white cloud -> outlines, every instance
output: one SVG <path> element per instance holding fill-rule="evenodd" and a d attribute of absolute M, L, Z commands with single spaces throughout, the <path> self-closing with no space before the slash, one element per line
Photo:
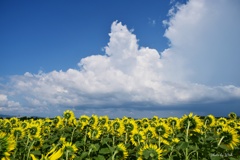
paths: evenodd
<path fill-rule="evenodd" d="M 214 0 L 210 1 L 206 0 L 191 0 L 185 5 L 178 5 L 178 9 L 176 13 L 171 12 L 171 16 L 169 21 L 164 21 L 164 24 L 168 23 L 168 27 L 164 35 L 170 40 L 170 49 L 166 50 L 162 55 L 173 54 L 170 61 L 176 61 L 177 65 L 173 70 L 187 71 L 188 79 L 195 82 L 212 85 L 229 84 L 240 85 L 240 75 L 237 73 L 240 56 L 240 50 L 239 46 L 240 38 L 240 23 L 239 19 L 240 11 L 240 4 L 238 0 Z"/>
<path fill-rule="evenodd" d="M 8 96 L 4 94 L 0 94 L 0 111 L 5 111 L 9 110 L 11 111 L 20 109 L 21 107 L 20 103 L 18 102 L 13 101 L 8 99 Z"/>
<path fill-rule="evenodd" d="M 10 84 L 12 96 L 17 96 L 23 99 L 26 107 L 28 106 L 40 112 L 52 110 L 56 110 L 55 106 L 89 107 L 108 106 L 115 107 L 130 104 L 141 105 L 138 107 L 160 106 L 171 108 L 171 105 L 218 102 L 233 99 L 240 99 L 240 88 L 228 82 L 233 79 L 233 83 L 239 81 L 239 77 L 233 75 L 231 70 L 230 77 L 225 77 L 228 73 L 219 74 L 220 72 L 227 71 L 235 66 L 236 59 L 240 56 L 235 54 L 238 50 L 236 43 L 239 37 L 234 37 L 235 33 L 240 33 L 236 30 L 239 24 L 233 25 L 237 19 L 238 12 L 233 4 L 229 4 L 228 1 L 216 1 L 192 0 L 185 5 L 178 6 L 178 11 L 175 13 L 171 10 L 171 16 L 169 21 L 165 21 L 168 25 L 165 35 L 170 41 L 170 48 L 166 49 L 162 54 L 163 58 L 160 58 L 160 54 L 157 50 L 146 47 L 139 46 L 136 36 L 124 25 L 120 22 L 114 21 L 111 27 L 110 40 L 105 49 L 105 55 L 94 55 L 81 59 L 78 65 L 80 69 L 69 69 L 66 71 L 54 71 L 47 73 L 41 72 L 37 74 L 27 73 L 13 77 Z M 0 98 L 1 103 L 5 103 L 7 99 L 6 95 L 2 95 Z M 227 83 L 227 85 L 218 85 L 221 79 L 223 84 Z M 236 17 L 231 20 L 226 16 L 231 16 Z M 208 85 L 210 79 L 214 86 Z M 221 78 L 219 81 L 215 78 Z M 224 38 L 232 38 L 231 40 Z M 225 51 L 229 51 L 226 55 Z"/>
<path fill-rule="evenodd" d="M 7 101 L 7 96 L 3 94 L 0 94 L 0 102 L 3 103 Z"/>
<path fill-rule="evenodd" d="M 53 71 L 49 73 L 44 73 L 32 74 L 27 72 L 22 76 L 15 76 L 12 82 L 13 88 L 19 96 L 22 96 L 30 105 L 37 106 L 54 106 L 58 105 L 65 106 L 78 106 L 91 105 L 95 106 L 104 105 L 121 105 L 127 103 L 146 103 L 162 105 L 168 105 L 185 103 L 204 100 L 215 101 L 240 96 L 239 88 L 226 86 L 218 87 L 210 87 L 203 85 L 184 82 L 176 79 L 176 75 L 170 74 L 171 70 L 167 64 L 172 61 L 168 61 L 171 57 L 162 60 L 157 50 L 138 46 L 136 36 L 128 30 L 126 26 L 116 22 L 113 22 L 111 29 L 109 45 L 105 47 L 106 55 L 93 55 L 82 59 L 79 63 L 80 70 L 70 69 L 66 71 Z"/>

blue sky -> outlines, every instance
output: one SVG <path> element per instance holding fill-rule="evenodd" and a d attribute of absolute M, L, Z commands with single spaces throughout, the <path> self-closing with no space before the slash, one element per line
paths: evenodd
<path fill-rule="evenodd" d="M 71 109 L 75 111 L 76 115 L 89 114 L 107 115 L 114 117 L 130 116 L 135 117 L 150 117 L 154 115 L 163 116 L 181 116 L 186 113 L 193 112 L 200 115 L 213 114 L 217 116 L 225 116 L 232 111 L 240 115 L 240 84 L 239 63 L 240 22 L 238 18 L 240 14 L 240 2 L 236 0 L 215 0 L 211 1 L 203 0 L 163 0 L 141 1 L 137 0 L 127 1 L 94 0 L 88 1 L 9 1 L 5 0 L 0 2 L 0 85 L 0 113 L 14 115 L 51 116 L 61 115 L 64 110 Z"/>
<path fill-rule="evenodd" d="M 69 2 L 61 0 L 59 1 L 27 1 L 2 1 L 1 4 L 1 52 L 4 56 L 4 60 L 1 64 L 1 76 L 16 74 L 23 74 L 27 71 L 33 73 L 37 73 L 40 69 L 48 72 L 55 70 L 66 70 L 75 67 L 81 58 L 94 54 L 103 54 L 102 48 L 106 46 L 109 40 L 108 34 L 112 23 L 117 20 L 127 24 L 129 28 L 134 30 L 140 40 L 139 43 L 144 46 L 154 47 L 160 51 L 164 50 L 167 46 L 167 39 L 163 38 L 164 30 L 162 22 L 166 17 L 170 5 L 168 1 L 164 0 L 155 0 L 150 3 L 146 1 L 117 1 L 105 0 L 100 2 L 95 0 L 87 1 L 75 1 Z"/>

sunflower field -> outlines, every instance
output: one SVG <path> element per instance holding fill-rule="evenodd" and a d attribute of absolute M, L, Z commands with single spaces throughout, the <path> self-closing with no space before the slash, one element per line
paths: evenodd
<path fill-rule="evenodd" d="M 62 116 L 56 116 L 55 118 L 35 119 L 21 119 L 16 117 L 0 119 L 0 159 L 3 160 L 88 160 L 220 160 L 224 159 L 235 160 L 240 160 L 240 120 L 235 113 L 231 112 L 227 117 L 221 117 L 217 118 L 212 115 L 204 117 L 200 117 L 191 113 L 188 115 L 184 115 L 180 118 L 176 117 L 161 118 L 157 116 L 150 118 L 135 119 L 126 117 L 111 119 L 107 116 L 100 116 L 94 115 L 90 116 L 84 115 L 76 118 L 73 111 L 67 109 Z"/>

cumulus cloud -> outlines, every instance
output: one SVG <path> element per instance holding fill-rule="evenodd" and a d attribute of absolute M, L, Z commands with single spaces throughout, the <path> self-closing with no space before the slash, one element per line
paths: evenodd
<path fill-rule="evenodd" d="M 92 105 L 96 106 L 103 105 L 122 105 L 126 103 L 138 103 L 140 102 L 158 105 L 168 105 L 182 103 L 187 103 L 193 101 L 199 101 L 206 99 L 213 101 L 220 99 L 227 99 L 230 97 L 239 97 L 239 88 L 232 86 L 217 87 L 213 88 L 199 84 L 185 83 L 178 81 L 175 76 L 171 76 L 167 74 L 168 69 L 165 61 L 160 58 L 160 54 L 157 50 L 146 47 L 139 47 L 136 36 L 124 25 L 120 22 L 114 21 L 111 27 L 110 40 L 108 44 L 105 48 L 106 55 L 94 55 L 81 59 L 78 65 L 80 70 L 72 69 L 65 71 L 54 71 L 47 73 L 32 74 L 27 72 L 22 76 L 15 76 L 12 80 L 12 85 L 17 94 L 25 99 L 30 105 L 37 106 L 59 105 L 72 106 L 77 106 Z"/>
<path fill-rule="evenodd" d="M 164 22 L 168 26 L 164 35 L 169 39 L 170 47 L 160 54 L 156 49 L 139 46 L 136 35 L 119 21 L 112 22 L 109 42 L 105 48 L 105 54 L 101 55 L 94 55 L 81 59 L 78 65 L 79 69 L 69 69 L 66 71 L 54 71 L 47 73 L 42 72 L 35 74 L 27 72 L 23 75 L 19 75 L 13 76 L 8 84 L 11 91 L 12 97 L 16 96 L 24 102 L 25 106 L 43 112 L 45 111 L 56 110 L 64 106 L 71 106 L 81 110 L 98 107 L 104 110 L 103 108 L 117 108 L 126 105 L 130 105 L 136 108 L 146 109 L 152 106 L 159 108 L 163 107 L 170 108 L 174 105 L 218 102 L 227 101 L 233 99 L 240 99 L 240 88 L 234 84 L 239 84 L 239 78 L 236 72 L 230 69 L 235 69 L 239 51 L 236 44 L 238 39 L 235 35 L 239 33 L 237 30 L 239 24 L 236 19 L 230 20 L 229 16 L 237 17 L 239 11 L 235 9 L 240 4 L 236 1 L 232 4 L 227 1 L 218 1 L 196 0 L 190 0 L 186 5 L 178 5 L 176 10 L 170 9 L 170 19 Z M 6 106 L 8 100 L 6 95 L 0 95 L 0 102 Z M 221 81 L 224 85 L 218 85 Z M 105 109 L 106 114 L 109 110 Z"/>
<path fill-rule="evenodd" d="M 162 55 L 172 55 L 173 65 L 176 61 L 177 67 L 172 66 L 176 71 L 181 70 L 188 74 L 188 80 L 209 85 L 228 85 L 226 84 L 240 85 L 240 75 L 237 73 L 240 56 L 240 50 L 239 46 L 240 38 L 240 21 L 237 19 L 240 14 L 240 2 L 237 0 L 226 1 L 228 0 L 214 0 L 210 1 L 206 0 L 191 0 L 186 3 L 188 4 L 180 5 L 178 4 L 170 10 L 170 19 L 163 22 L 169 26 L 166 30 L 165 35 L 169 40 L 170 44 L 170 48 L 164 51 Z"/>

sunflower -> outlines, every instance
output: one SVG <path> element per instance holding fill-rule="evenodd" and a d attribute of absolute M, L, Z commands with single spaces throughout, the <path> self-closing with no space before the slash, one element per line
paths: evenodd
<path fill-rule="evenodd" d="M 148 122 L 144 122 L 142 123 L 141 124 L 141 128 L 146 128 L 150 126 L 150 123 Z"/>
<path fill-rule="evenodd" d="M 29 127 L 29 123 L 28 122 L 24 120 L 25 121 L 22 121 L 21 120 L 20 125 L 23 129 L 27 129 Z"/>
<path fill-rule="evenodd" d="M 167 119 L 163 118 L 159 118 L 157 122 L 160 123 L 167 123 Z"/>
<path fill-rule="evenodd" d="M 42 154 L 41 160 L 57 160 L 62 157 L 62 156 L 64 152 L 64 147 L 63 147 L 56 151 L 57 146 L 56 146 L 50 150 L 45 156 L 43 155 Z M 37 160 L 37 158 L 33 155 L 35 154 L 30 154 L 30 155 L 32 159 L 33 160 Z"/>
<path fill-rule="evenodd" d="M 172 128 L 172 130 L 180 129 L 180 122 L 179 118 L 175 117 L 169 117 L 167 120 L 167 122 L 168 126 Z"/>
<path fill-rule="evenodd" d="M 143 131 L 141 131 L 137 132 L 139 131 L 135 131 L 131 134 L 130 139 L 131 143 L 135 146 L 137 146 L 141 144 L 142 142 L 143 144 L 146 139 L 146 136 L 145 136 Z"/>
<path fill-rule="evenodd" d="M 82 122 L 88 123 L 89 119 L 90 119 L 89 116 L 85 115 L 83 115 L 79 117 L 79 121 Z"/>
<path fill-rule="evenodd" d="M 90 130 L 88 133 L 88 137 L 93 140 L 96 140 L 100 138 L 98 137 L 100 137 L 102 133 L 100 129 L 100 128 L 97 127 L 96 129 L 96 127 L 91 129 Z"/>
<path fill-rule="evenodd" d="M 76 126 L 77 125 L 77 121 L 76 118 L 74 118 L 70 120 L 69 119 L 68 124 L 71 126 Z"/>
<path fill-rule="evenodd" d="M 223 144 L 221 145 L 225 145 L 228 148 L 233 150 L 235 146 L 237 146 L 239 143 L 239 137 L 237 133 L 237 131 L 230 127 L 223 127 L 221 131 L 218 133 L 219 139 L 219 144 L 217 145 Z"/>
<path fill-rule="evenodd" d="M 215 133 L 218 133 L 222 131 L 222 129 L 226 126 L 222 124 L 218 124 L 214 126 L 214 129 Z"/>
<path fill-rule="evenodd" d="M 158 121 L 154 121 L 152 119 L 149 123 L 151 127 L 155 127 L 157 125 Z"/>
<path fill-rule="evenodd" d="M 173 138 L 171 142 L 174 144 L 176 144 L 180 141 L 179 138 Z"/>
<path fill-rule="evenodd" d="M 124 128 L 125 132 L 129 132 L 128 133 L 135 131 L 133 130 L 137 130 L 138 126 L 134 120 L 130 119 L 125 123 L 124 124 Z"/>
<path fill-rule="evenodd" d="M 118 144 L 114 153 L 116 154 L 114 156 L 117 158 L 115 159 L 123 160 L 127 159 L 128 155 L 128 153 L 127 149 L 123 143 L 119 143 L 121 144 Z"/>
<path fill-rule="evenodd" d="M 230 112 L 228 115 L 228 117 L 232 120 L 236 120 L 237 118 L 237 114 L 233 112 Z"/>
<path fill-rule="evenodd" d="M 88 122 L 90 126 L 95 127 L 98 125 L 99 118 L 98 117 L 98 116 L 93 114 L 89 120 L 89 122 Z"/>
<path fill-rule="evenodd" d="M 170 129 L 167 124 L 163 123 L 158 123 L 155 128 L 155 130 L 154 130 L 156 135 L 159 137 L 169 138 L 168 137 L 170 133 Z"/>
<path fill-rule="evenodd" d="M 103 133 L 108 133 L 110 130 L 110 126 L 107 124 L 103 125 L 102 126 L 101 124 L 100 129 L 102 132 Z"/>
<path fill-rule="evenodd" d="M 4 126 L 3 124 L 4 127 L 9 129 L 12 128 L 12 122 L 11 124 L 10 120 L 6 119 L 4 122 Z"/>
<path fill-rule="evenodd" d="M 239 126 L 235 128 L 235 129 L 237 133 L 239 137 L 240 135 L 240 127 Z"/>
<path fill-rule="evenodd" d="M 129 118 L 125 116 L 123 116 L 121 120 L 124 124 L 125 123 L 128 122 Z"/>
<path fill-rule="evenodd" d="M 43 143 L 43 141 L 41 137 L 36 137 L 38 138 L 34 138 L 33 148 L 34 150 L 38 150 L 42 147 Z"/>
<path fill-rule="evenodd" d="M 41 129 L 39 125 L 35 124 L 30 124 L 29 128 L 28 129 L 28 134 L 32 140 L 33 137 L 34 138 L 40 137 Z"/>
<path fill-rule="evenodd" d="M 72 142 L 64 142 L 63 146 L 65 150 L 68 154 L 68 158 L 70 159 L 74 159 L 75 155 L 75 154 L 78 150 L 78 149 L 75 144 L 72 144 Z"/>
<path fill-rule="evenodd" d="M 121 120 L 117 118 L 114 120 L 113 121 L 111 124 L 111 133 L 115 135 L 118 135 L 119 136 L 123 134 L 124 130 L 124 126 Z"/>
<path fill-rule="evenodd" d="M 50 135 L 51 131 L 51 128 L 48 126 L 44 126 L 41 131 L 41 133 L 45 136 L 46 136 Z"/>
<path fill-rule="evenodd" d="M 156 137 L 155 129 L 153 127 L 149 126 L 150 127 L 145 128 L 143 131 L 146 138 L 147 141 L 148 139 L 148 141 L 153 138 Z"/>
<path fill-rule="evenodd" d="M 149 122 L 149 119 L 147 118 L 142 118 L 141 121 L 141 123 L 144 123 Z"/>
<path fill-rule="evenodd" d="M 60 144 L 63 146 L 67 141 L 66 142 L 66 138 L 61 136 L 58 142 Z"/>
<path fill-rule="evenodd" d="M 193 117 L 193 113 L 188 114 L 190 115 L 185 115 L 181 118 L 180 123 L 181 128 L 183 129 L 187 129 L 187 127 L 190 131 L 194 131 L 200 133 L 201 133 L 201 130 L 200 130 L 203 125 L 203 123 L 199 117 L 195 115 Z"/>
<path fill-rule="evenodd" d="M 227 119 L 223 117 L 220 117 L 217 121 L 218 124 L 226 125 L 227 123 Z"/>
<path fill-rule="evenodd" d="M 55 116 L 57 117 L 54 117 L 53 121 L 52 121 L 54 125 L 56 125 L 63 119 L 59 116 Z"/>
<path fill-rule="evenodd" d="M 13 118 L 10 118 L 10 123 L 11 121 L 12 126 L 17 127 L 19 122 L 19 119 L 15 117 L 11 117 Z"/>
<path fill-rule="evenodd" d="M 214 116 L 210 114 L 211 115 L 206 116 L 204 119 L 204 124 L 207 128 L 207 126 L 211 127 L 215 126 L 216 122 L 216 121 Z"/>
<path fill-rule="evenodd" d="M 228 126 L 232 128 L 236 128 L 237 127 L 237 123 L 233 120 L 229 120 L 227 123 Z"/>
<path fill-rule="evenodd" d="M 64 150 L 63 152 L 64 148 L 65 147 L 61 148 L 58 150 L 54 152 L 48 157 L 47 158 L 47 159 L 52 160 L 57 160 L 62 157 L 62 156 L 64 152 Z M 48 155 L 47 154 L 47 156 L 48 156 Z"/>
<path fill-rule="evenodd" d="M 151 121 L 158 121 L 159 119 L 159 117 L 155 115 L 155 116 L 152 117 Z"/>
<path fill-rule="evenodd" d="M 42 126 L 43 122 L 43 120 L 42 119 L 38 119 L 34 121 L 33 120 L 32 124 L 36 124 L 37 125 Z"/>
<path fill-rule="evenodd" d="M 109 119 L 108 116 L 100 116 L 99 119 L 99 124 L 102 125 L 108 124 Z"/>
<path fill-rule="evenodd" d="M 136 119 L 138 120 L 135 120 L 136 124 L 137 124 L 138 128 L 142 126 L 141 125 L 142 121 L 140 119 Z"/>
<path fill-rule="evenodd" d="M 85 122 L 78 120 L 76 123 L 77 127 L 80 131 L 84 129 L 84 128 L 87 124 L 87 122 Z"/>
<path fill-rule="evenodd" d="M 63 116 L 65 119 L 69 119 L 67 120 L 75 118 L 74 112 L 70 110 L 66 110 L 66 112 L 65 110 Z"/>
<path fill-rule="evenodd" d="M 5 133 L 1 133 L 0 131 L 0 157 L 3 159 L 9 159 L 9 158 L 11 154 L 15 148 L 16 146 L 16 142 L 12 136 L 5 135 L 7 134 Z"/>
<path fill-rule="evenodd" d="M 17 128 L 13 128 L 11 131 L 11 134 L 17 139 L 23 139 L 25 135 L 25 130 L 21 127 L 15 127 Z"/>
<path fill-rule="evenodd" d="M 4 120 L 3 118 L 2 120 L 0 116 L 0 129 L 2 129 L 4 125 Z"/>
<path fill-rule="evenodd" d="M 136 160 L 161 160 L 162 158 L 162 152 L 163 152 L 159 147 L 158 149 L 157 145 L 149 144 L 151 145 L 146 145 L 142 148 L 140 150 L 138 153 L 138 159 Z"/>
<path fill-rule="evenodd" d="M 59 129 L 64 127 L 64 118 L 63 120 L 60 116 L 56 116 L 58 117 L 55 117 L 53 121 L 55 122 L 53 122 L 54 124 L 56 129 Z"/>
<path fill-rule="evenodd" d="M 51 126 L 52 122 L 49 118 L 45 118 L 43 124 L 43 126 Z"/>

